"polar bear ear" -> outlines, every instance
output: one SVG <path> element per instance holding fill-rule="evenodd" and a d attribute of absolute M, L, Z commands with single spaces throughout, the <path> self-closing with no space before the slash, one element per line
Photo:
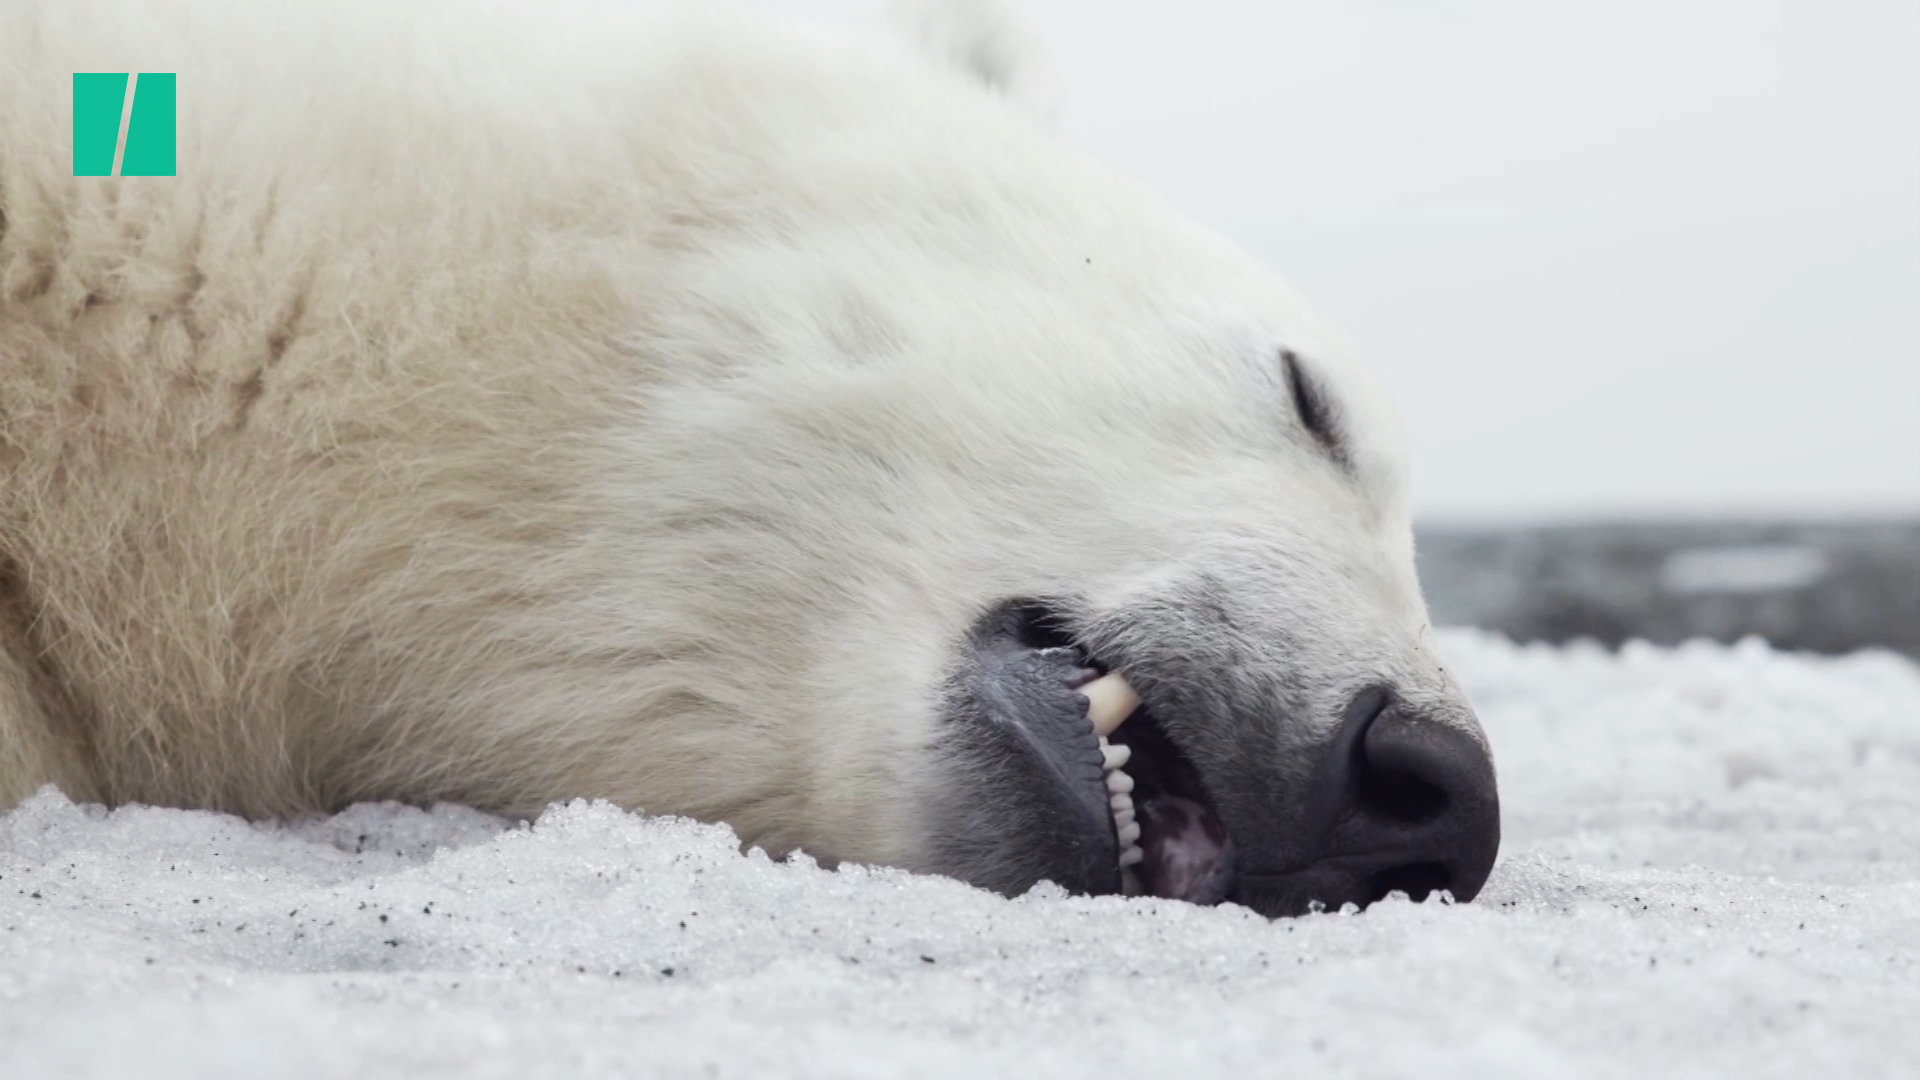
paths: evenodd
<path fill-rule="evenodd" d="M 958 70 L 1013 102 L 1043 129 L 1052 133 L 1058 120 L 1054 70 L 1044 48 L 1026 30 L 1000 0 L 895 0 L 888 9 L 888 21 L 912 43 L 937 61 Z"/>

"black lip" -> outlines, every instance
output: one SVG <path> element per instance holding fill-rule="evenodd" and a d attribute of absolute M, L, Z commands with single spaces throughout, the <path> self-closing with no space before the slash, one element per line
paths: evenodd
<path fill-rule="evenodd" d="M 1046 878 L 1077 894 L 1109 894 L 1121 891 L 1118 844 L 1098 739 L 1087 715 L 1088 699 L 1075 691 L 1084 670 L 1081 653 L 1057 623 L 1055 605 L 1026 599 L 1005 602 L 984 613 L 957 645 L 955 666 L 946 686 L 942 735 L 938 746 L 945 782 L 935 789 L 929 870 L 1014 896 Z"/>
<path fill-rule="evenodd" d="M 1234 839 L 1213 795 L 1208 777 L 1171 732 L 1156 716 L 1153 703 L 1144 699 L 1150 691 L 1135 683 L 1135 689 L 1143 699 L 1136 712 L 1108 738 L 1113 744 L 1130 746 L 1135 753 L 1126 770 L 1135 783 L 1134 798 L 1138 807 L 1159 795 L 1175 795 L 1199 803 L 1224 835 L 1222 846 L 1226 855 L 1213 897 L 1200 903 L 1215 904 L 1227 897 L 1238 870 Z M 1082 605 L 1053 596 L 1009 601 L 999 607 L 996 625 L 1002 638 L 1034 652 L 1070 651 L 1086 666 L 1102 674 L 1126 669 L 1093 649 L 1079 635 L 1069 612 L 1084 609 Z M 1095 794 L 1104 808 L 1107 796 L 1103 785 Z M 1097 746 L 1088 753 L 1089 761 L 1099 761 Z M 1111 890 L 1090 890 L 1120 892 L 1117 881 Z M 1109 813 L 1108 832 L 1113 832 Z"/>

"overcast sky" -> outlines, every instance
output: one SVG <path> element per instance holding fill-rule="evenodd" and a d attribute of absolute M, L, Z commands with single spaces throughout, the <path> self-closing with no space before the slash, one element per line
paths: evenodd
<path fill-rule="evenodd" d="M 1431 518 L 1759 513 L 1920 513 L 1920 1 L 1877 0 L 1024 0 L 1027 22 L 1047 42 L 1060 75 L 1064 136 L 1156 187 L 1177 206 L 1235 237 L 1300 287 L 1387 376 L 1412 424 L 1418 509 Z"/>

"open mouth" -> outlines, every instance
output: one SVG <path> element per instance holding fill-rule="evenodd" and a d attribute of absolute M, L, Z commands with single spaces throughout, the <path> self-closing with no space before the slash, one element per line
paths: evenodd
<path fill-rule="evenodd" d="M 1088 700 L 1087 718 L 1094 728 L 1119 850 L 1120 891 L 1129 896 L 1155 896 L 1211 905 L 1226 898 L 1235 877 L 1235 847 L 1198 771 L 1122 675 L 1092 655 L 1062 630 L 1055 610 L 1043 603 L 1024 603 L 1016 616 L 1016 636 L 1030 649 L 1071 658 L 1079 671 L 1070 685 Z"/>
<path fill-rule="evenodd" d="M 1073 688 L 1088 699 L 1088 719 L 1097 737 L 1117 842 L 1123 892 L 1211 905 L 1224 901 L 1234 881 L 1235 853 L 1231 837 L 1215 809 L 1199 771 L 1123 677 L 1056 629 L 1050 612 L 1030 611 L 1023 636 L 1044 652 L 1072 655 L 1081 670 Z"/>
<path fill-rule="evenodd" d="M 1210 800 L 1197 770 L 1120 675 L 1089 662 L 1093 677 L 1077 689 L 1089 699 L 1089 719 L 1099 739 L 1120 855 L 1123 889 L 1127 895 L 1148 895 L 1209 905 L 1223 901 L 1233 881 L 1234 854 L 1231 839 Z"/>
<path fill-rule="evenodd" d="M 1325 737 L 1301 748 L 1292 764 L 1303 775 L 1236 837 L 1221 812 L 1220 784 L 1270 784 L 1234 762 L 1203 772 L 1184 744 L 1186 724 L 1235 721 L 1155 714 L 1165 701 L 1142 701 L 1127 677 L 1136 674 L 1151 694 L 1150 673 L 1106 657 L 1071 630 L 1062 607 L 1029 600 L 1011 602 L 982 620 L 953 700 L 966 751 L 995 782 L 987 787 L 961 786 L 949 862 L 970 879 L 1017 891 L 1046 876 L 1088 893 L 1122 892 L 1210 905 L 1229 899 L 1275 917 L 1352 903 L 1364 906 L 1400 891 L 1416 902 L 1439 890 L 1469 901 L 1487 880 L 1499 848 L 1499 807 L 1492 760 L 1465 706 L 1414 702 L 1391 686 L 1369 685 L 1348 695 L 1340 713 L 1327 719 Z"/>

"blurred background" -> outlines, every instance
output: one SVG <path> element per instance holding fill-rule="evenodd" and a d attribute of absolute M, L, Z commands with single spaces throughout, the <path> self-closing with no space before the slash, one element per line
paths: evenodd
<path fill-rule="evenodd" d="M 1383 372 L 1409 416 L 1424 578 L 1437 619 L 1545 641 L 1764 637 L 1783 647 L 1831 652 L 1880 645 L 1920 655 L 1920 2 L 1888 0 L 1011 0 L 1051 52 L 1061 85 L 1063 135 L 1244 244 L 1287 277 Z"/>

